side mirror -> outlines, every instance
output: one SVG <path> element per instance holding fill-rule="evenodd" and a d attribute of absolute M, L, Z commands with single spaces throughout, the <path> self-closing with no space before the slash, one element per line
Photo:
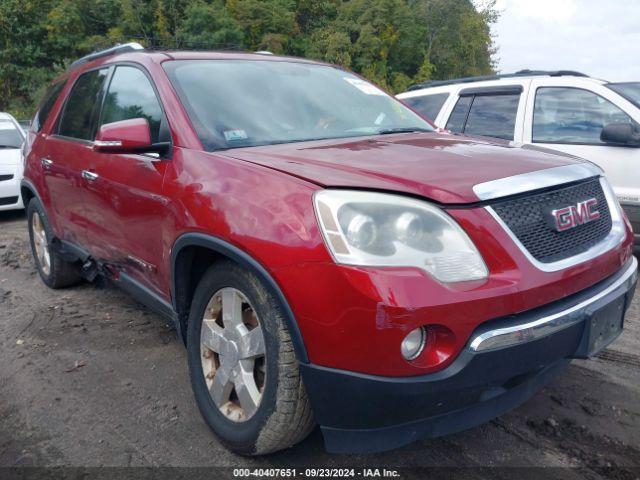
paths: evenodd
<path fill-rule="evenodd" d="M 634 126 L 634 125 L 627 123 L 615 123 L 613 124 L 609 124 L 604 127 L 601 132 L 601 140 L 605 143 L 618 146 L 635 147 L 640 147 L 640 134 Z"/>
<path fill-rule="evenodd" d="M 102 152 L 125 153 L 138 153 L 159 152 L 167 149 L 171 145 L 168 143 L 152 143 L 149 124 L 147 119 L 143 118 L 135 118 L 102 125 L 97 133 L 93 148 L 96 151 Z"/>

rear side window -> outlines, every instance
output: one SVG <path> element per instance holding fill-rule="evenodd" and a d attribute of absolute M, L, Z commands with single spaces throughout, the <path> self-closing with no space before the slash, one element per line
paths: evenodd
<path fill-rule="evenodd" d="M 475 96 L 471 107 L 464 130 L 464 134 L 489 136 L 507 140 L 513 140 L 514 134 L 517 111 L 519 102 L 519 95 L 508 95 L 484 96 Z"/>
<path fill-rule="evenodd" d="M 34 129 L 37 133 L 41 130 L 48 117 L 66 82 L 67 81 L 61 81 L 54 84 L 49 88 L 45 94 L 38 110 L 34 117 Z"/>
<path fill-rule="evenodd" d="M 126 66 L 118 66 L 114 73 L 106 97 L 100 125 L 135 118 L 145 118 L 149 121 L 152 143 L 159 143 L 160 131 L 163 115 L 161 107 L 154 90 L 147 76 L 138 68 Z"/>
<path fill-rule="evenodd" d="M 537 89 L 535 100 L 533 123 L 532 141 L 539 143 L 587 144 L 598 145 L 604 144 L 600 139 L 601 132 L 605 125 L 616 123 L 627 123 L 634 124 L 633 120 L 623 111 L 604 98 L 593 92 L 577 88 L 553 87 L 546 87 Z"/>
<path fill-rule="evenodd" d="M 456 133 L 462 133 L 464 129 L 465 124 L 469 110 L 473 97 L 471 96 L 465 96 L 459 98 L 454 108 L 446 126 L 446 128 Z"/>
<path fill-rule="evenodd" d="M 443 93 L 441 94 L 434 94 L 401 99 L 404 103 L 418 112 L 425 117 L 434 121 L 449 95 L 448 93 Z"/>
<path fill-rule="evenodd" d="M 631 102 L 640 109 L 640 82 L 629 82 L 627 83 L 621 83 L 611 84 L 613 83 L 606 84 L 607 87 L 616 92 Z"/>
<path fill-rule="evenodd" d="M 99 114 L 105 80 L 108 73 L 108 68 L 98 70 L 94 70 L 83 74 L 78 78 L 69 95 L 59 126 L 58 134 L 64 136 L 84 140 L 94 140 L 97 121 L 97 115 Z"/>
<path fill-rule="evenodd" d="M 519 94 L 480 94 L 460 97 L 450 117 L 447 128 L 453 132 L 494 137 L 507 140 L 513 140 L 518 107 L 520 98 Z"/>

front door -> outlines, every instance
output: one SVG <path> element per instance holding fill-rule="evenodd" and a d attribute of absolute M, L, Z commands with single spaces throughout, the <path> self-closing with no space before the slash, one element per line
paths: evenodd
<path fill-rule="evenodd" d="M 100 230 L 88 229 L 88 237 L 95 257 L 106 260 L 142 284 L 165 296 L 170 292 L 163 292 L 163 283 L 159 278 L 167 261 L 164 257 L 165 245 L 163 234 L 168 202 L 162 191 L 164 175 L 169 160 L 149 154 L 126 154 L 94 152 L 92 170 L 96 178 L 87 188 L 87 210 L 103 224 Z M 135 65 L 116 65 L 110 81 L 98 125 L 135 118 L 145 118 L 149 122 L 152 142 L 167 142 L 171 140 L 166 121 L 154 87 L 144 71 Z"/>
<path fill-rule="evenodd" d="M 585 87 L 560 85 L 558 79 L 549 78 L 534 80 L 528 107 L 529 117 L 525 123 L 525 141 L 571 154 L 591 161 L 602 168 L 622 203 L 634 203 L 640 201 L 640 149 L 608 145 L 600 140 L 601 131 L 605 125 L 613 123 L 630 123 L 640 124 L 640 113 L 629 106 L 614 93 L 602 85 L 595 84 Z"/>

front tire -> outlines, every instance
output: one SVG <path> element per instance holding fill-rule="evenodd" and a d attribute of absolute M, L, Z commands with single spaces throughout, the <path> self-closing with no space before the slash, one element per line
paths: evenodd
<path fill-rule="evenodd" d="M 79 270 L 76 266 L 65 261 L 55 252 L 50 248 L 51 241 L 54 237 L 48 218 L 42 205 L 37 198 L 33 198 L 29 203 L 27 209 L 28 227 L 31 247 L 34 260 L 39 274 L 43 282 L 50 288 L 57 289 L 74 285 L 78 283 L 82 280 L 79 274 Z"/>
<path fill-rule="evenodd" d="M 304 439 L 311 430 L 314 424 L 311 408 L 300 376 L 291 338 L 285 325 L 283 312 L 278 302 L 255 275 L 231 262 L 222 262 L 209 268 L 198 285 L 191 306 L 187 332 L 187 345 L 191 382 L 198 406 L 207 424 L 227 447 L 237 453 L 245 455 L 261 455 L 287 448 Z"/>

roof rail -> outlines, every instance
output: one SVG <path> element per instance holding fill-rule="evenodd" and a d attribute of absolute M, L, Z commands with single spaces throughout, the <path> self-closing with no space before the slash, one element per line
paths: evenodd
<path fill-rule="evenodd" d="M 445 80 L 432 80 L 423 82 L 409 87 L 408 91 L 411 91 L 425 88 L 463 83 L 468 83 L 506 78 L 511 78 L 531 76 L 550 76 L 554 77 L 561 76 L 567 76 L 588 77 L 588 75 L 580 72 L 568 70 L 563 70 L 549 71 L 524 69 L 514 73 L 480 76 L 467 77 Z"/>
<path fill-rule="evenodd" d="M 143 46 L 136 42 L 131 42 L 124 44 L 119 44 L 113 47 L 107 49 L 94 52 L 83 57 L 75 61 L 71 64 L 70 68 L 74 68 L 82 64 L 90 61 L 95 59 L 111 55 L 133 51 L 137 51 L 144 50 Z"/>

